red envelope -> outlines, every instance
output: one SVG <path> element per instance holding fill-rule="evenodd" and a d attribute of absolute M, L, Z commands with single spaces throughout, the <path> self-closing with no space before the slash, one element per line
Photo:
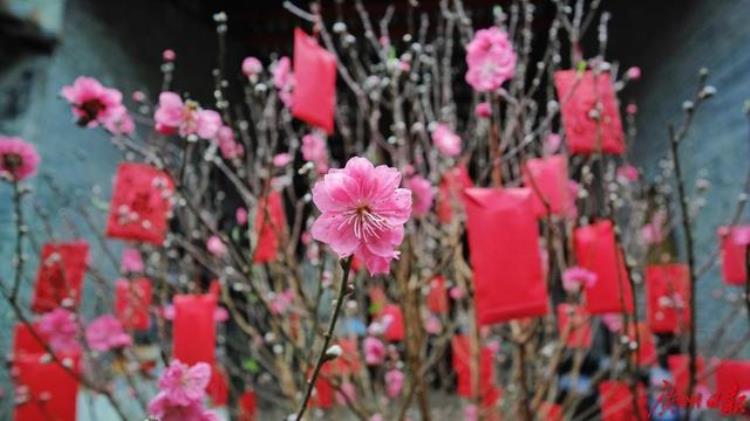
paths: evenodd
<path fill-rule="evenodd" d="M 561 117 L 565 130 L 567 143 L 569 150 L 572 154 L 593 154 L 599 149 L 606 154 L 622 154 L 625 149 L 623 130 L 620 118 L 617 101 L 610 76 L 607 72 L 596 75 L 591 71 L 580 73 L 574 70 L 556 71 L 554 76 L 556 88 L 561 105 Z M 598 122 L 591 113 L 599 107 L 601 116 Z"/>
<path fill-rule="evenodd" d="M 689 268 L 683 264 L 663 264 L 646 266 L 645 276 L 647 297 L 648 323 L 653 333 L 676 333 L 688 330 L 690 325 L 690 304 Z"/>
<path fill-rule="evenodd" d="M 37 336 L 42 340 L 46 340 L 35 324 L 30 326 L 24 323 L 16 323 L 14 330 L 13 356 L 29 354 L 43 354 L 47 352 L 44 344 L 37 339 Z M 36 337 L 32 332 L 31 329 L 35 330 L 37 335 Z"/>
<path fill-rule="evenodd" d="M 293 116 L 324 130 L 330 135 L 334 130 L 334 113 L 336 105 L 336 59 L 334 54 L 319 46 L 315 38 L 307 35 L 303 30 L 295 27 L 294 36 L 294 47 L 293 66 L 295 82 L 292 100 L 292 112 Z"/>
<path fill-rule="evenodd" d="M 342 375 L 358 373 L 362 369 L 362 365 L 358 349 L 358 344 L 356 339 L 339 339 L 337 343 L 342 349 L 342 352 L 341 356 L 323 366 L 323 369 L 330 367 L 329 374 Z"/>
<path fill-rule="evenodd" d="M 647 366 L 656 362 L 657 356 L 655 342 L 652 334 L 646 323 L 640 321 L 635 324 L 637 325 L 629 324 L 628 327 L 628 335 L 634 342 L 636 338 L 635 332 L 637 327 L 638 336 L 637 338 L 639 343 L 638 356 L 638 366 Z"/>
<path fill-rule="evenodd" d="M 479 324 L 486 325 L 520 318 L 540 316 L 548 313 L 548 300 L 540 253 L 538 224 L 533 212 L 532 192 L 528 189 L 501 189 L 469 188 L 464 191 L 467 216 L 467 230 L 470 255 L 474 276 L 474 297 Z"/>
<path fill-rule="evenodd" d="M 328 409 L 332 407 L 334 402 L 334 390 L 331 383 L 324 375 L 320 375 L 316 380 L 313 394 L 309 402 L 309 406 L 316 407 L 324 409 Z"/>
<path fill-rule="evenodd" d="M 740 393 L 750 390 L 750 361 L 734 360 L 722 360 L 718 365 L 716 369 L 716 393 L 717 399 L 716 405 L 725 414 L 738 412 L 733 407 L 737 401 Z"/>
<path fill-rule="evenodd" d="M 534 211 L 537 217 L 547 217 L 546 203 L 552 215 L 564 216 L 568 214 L 573 199 L 570 194 L 567 159 L 564 155 L 555 155 L 544 158 L 531 159 L 526 162 L 523 169 L 523 184 L 533 192 L 533 199 Z"/>
<path fill-rule="evenodd" d="M 108 237 L 151 243 L 157 245 L 162 245 L 168 229 L 168 215 L 171 210 L 171 197 L 174 190 L 174 184 L 168 174 L 153 167 L 145 164 L 131 163 L 120 163 L 115 179 L 106 232 Z"/>
<path fill-rule="evenodd" d="M 473 183 L 465 166 L 466 165 L 458 165 L 445 172 L 442 177 L 439 186 L 439 192 L 436 203 L 436 209 L 438 220 L 442 223 L 446 224 L 452 221 L 454 209 L 463 209 L 463 202 L 462 191 L 466 188 L 472 187 Z"/>
<path fill-rule="evenodd" d="M 395 342 L 402 341 L 404 337 L 404 323 L 402 311 L 398 305 L 394 304 L 387 304 L 383 309 L 380 315 L 381 320 L 387 316 L 391 318 L 390 322 L 384 333 L 384 338 L 390 342 Z"/>
<path fill-rule="evenodd" d="M 22 402 L 15 405 L 14 410 L 13 421 L 37 421 L 41 420 L 76 421 L 76 414 L 78 382 L 74 376 L 56 362 L 42 362 L 42 354 L 24 354 L 15 356 L 13 363 L 13 376 L 16 400 Z M 79 371 L 80 355 L 76 355 L 70 358 L 73 370 Z"/>
<path fill-rule="evenodd" d="M 453 369 L 457 377 L 457 392 L 460 397 L 473 398 L 477 392 L 473 389 L 471 367 L 472 356 L 469 338 L 464 335 L 456 335 L 451 339 Z M 479 385 L 481 394 L 483 399 L 495 396 L 494 377 L 493 352 L 489 347 L 483 346 L 480 352 L 479 375 Z"/>
<path fill-rule="evenodd" d="M 750 235 L 750 224 L 745 226 L 723 227 L 719 227 L 719 235 L 721 243 L 722 271 L 724 282 L 729 285 L 733 285 L 744 286 L 747 278 L 746 259 L 746 250 L 747 246 L 742 243 L 741 237 Z"/>
<path fill-rule="evenodd" d="M 225 372 L 219 365 L 214 364 L 211 371 L 211 377 L 209 383 L 206 388 L 206 394 L 210 397 L 212 405 L 218 407 L 227 405 L 229 392 L 229 383 Z"/>
<path fill-rule="evenodd" d="M 190 295 L 175 295 L 173 301 L 174 309 L 173 332 L 173 358 L 189 365 L 193 365 L 199 362 L 203 362 L 213 365 L 215 360 L 216 323 L 214 317 L 217 304 L 216 297 L 211 294 L 192 294 Z"/>
<path fill-rule="evenodd" d="M 563 421 L 563 409 L 561 405 L 548 402 L 543 402 L 540 406 L 541 420 L 548 421 Z"/>
<path fill-rule="evenodd" d="M 137 330 L 148 330 L 150 326 L 150 316 L 149 311 L 152 300 L 152 286 L 150 281 L 145 278 L 140 278 L 135 280 L 130 281 L 123 279 L 117 281 L 115 285 L 115 315 L 122 324 L 124 329 L 128 330 L 132 329 Z"/>
<path fill-rule="evenodd" d="M 440 275 L 436 275 L 430 282 L 430 286 L 428 294 L 426 298 L 426 305 L 431 312 L 439 314 L 447 313 L 448 309 L 448 299 L 447 290 L 445 284 L 445 278 Z"/>
<path fill-rule="evenodd" d="M 590 225 L 577 228 L 574 233 L 574 243 L 575 253 L 578 265 L 593 272 L 597 275 L 597 282 L 591 287 L 586 288 L 585 292 L 587 309 L 590 314 L 617 313 L 625 312 L 629 313 L 633 311 L 632 292 L 628 279 L 628 275 L 623 256 L 616 244 L 612 223 L 607 219 Z"/>
<path fill-rule="evenodd" d="M 255 228 L 258 239 L 254 257 L 254 263 L 265 263 L 276 261 L 280 242 L 280 236 L 285 228 L 286 220 L 283 205 L 283 200 L 280 192 L 273 190 L 268 194 L 268 200 L 259 200 L 255 221 Z M 266 215 L 270 216 L 267 221 Z"/>
<path fill-rule="evenodd" d="M 614 381 L 604 381 L 599 386 L 602 421 L 637 421 L 640 414 L 640 420 L 644 421 L 649 420 L 647 400 L 646 392 L 641 384 L 637 384 L 637 406 L 638 414 L 636 414 L 630 387 L 626 382 Z"/>
<path fill-rule="evenodd" d="M 590 320 L 590 316 L 586 313 L 585 309 L 579 306 L 563 303 L 558 305 L 558 326 L 561 337 L 568 332 L 565 342 L 566 346 L 573 348 L 587 348 L 591 346 L 592 338 L 592 330 Z"/>
<path fill-rule="evenodd" d="M 690 359 L 689 355 L 686 354 L 682 355 L 672 355 L 668 356 L 668 368 L 674 379 L 674 389 L 677 396 L 677 402 L 682 407 L 687 406 L 687 401 L 689 385 Z M 697 355 L 696 362 L 696 386 L 706 384 L 701 380 L 704 376 L 705 363 L 703 357 Z M 696 393 L 694 389 L 693 394 Z"/>
<path fill-rule="evenodd" d="M 256 395 L 254 391 L 246 391 L 239 397 L 239 409 L 240 407 L 239 421 L 256 421 L 257 405 L 257 399 Z"/>
<path fill-rule="evenodd" d="M 80 302 L 81 294 L 89 257 L 89 247 L 86 241 L 75 241 L 62 243 L 45 243 L 42 249 L 40 263 L 37 275 L 34 294 L 31 306 L 33 312 L 42 313 L 50 311 L 62 305 L 65 300 L 70 300 L 74 309 Z"/>

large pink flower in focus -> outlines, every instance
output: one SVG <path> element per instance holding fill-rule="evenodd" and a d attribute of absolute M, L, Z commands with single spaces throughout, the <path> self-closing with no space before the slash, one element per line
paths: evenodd
<path fill-rule="evenodd" d="M 161 392 L 148 404 L 148 413 L 161 421 L 218 421 L 219 419 L 214 412 L 206 410 L 200 400 L 191 402 L 184 405 L 179 405 L 170 400 L 168 396 L 165 392 Z"/>
<path fill-rule="evenodd" d="M 331 169 L 313 188 L 312 194 L 314 203 L 322 213 L 313 224 L 311 231 L 313 238 L 327 244 L 342 258 L 353 255 L 365 263 L 371 275 L 388 272 L 390 261 L 400 255 L 396 249 L 402 242 L 404 235 L 404 225 L 410 216 L 412 204 L 411 191 L 398 187 L 402 176 L 396 169 L 383 165 L 376 167 L 365 158 L 356 157 L 349 160 L 343 169 Z"/>
<path fill-rule="evenodd" d="M 453 157 L 460 154 L 462 141 L 460 137 L 446 125 L 441 123 L 435 127 L 435 129 L 432 134 L 432 139 L 434 144 L 441 154 L 449 157 Z"/>
<path fill-rule="evenodd" d="M 432 184 L 425 178 L 419 175 L 414 175 L 406 183 L 406 187 L 412 192 L 413 202 L 413 214 L 418 217 L 426 215 L 432 206 L 435 194 Z"/>
<path fill-rule="evenodd" d="M 327 171 L 328 167 L 328 152 L 326 142 L 321 136 L 314 134 L 308 134 L 303 137 L 302 142 L 301 150 L 304 160 L 315 163 L 318 172 L 323 173 Z"/>
<path fill-rule="evenodd" d="M 169 135 L 178 134 L 183 137 L 194 135 L 204 139 L 214 139 L 222 126 L 221 116 L 215 111 L 201 109 L 197 103 L 191 100 L 185 101 L 176 93 L 172 92 L 162 92 L 159 97 L 159 104 L 154 115 L 156 125 L 156 129 L 160 134 Z"/>
<path fill-rule="evenodd" d="M 69 311 L 59 307 L 52 311 L 47 313 L 42 316 L 39 324 L 39 332 L 43 334 L 48 340 L 49 346 L 56 352 L 75 352 L 80 350 L 80 345 L 77 339 L 77 333 L 78 331 L 75 319 L 75 315 Z"/>
<path fill-rule="evenodd" d="M 132 338 L 126 334 L 120 321 L 110 314 L 99 317 L 91 322 L 86 329 L 86 339 L 91 349 L 96 351 L 105 352 L 111 349 L 115 349 L 132 346 Z"/>
<path fill-rule="evenodd" d="M 179 405 L 187 405 L 193 402 L 201 401 L 205 395 L 205 390 L 209 382 L 211 374 L 211 369 L 209 365 L 205 363 L 198 363 L 192 366 L 189 366 L 175 359 L 165 371 L 159 380 L 159 387 L 161 391 L 172 404 Z"/>
<path fill-rule="evenodd" d="M 506 32 L 496 27 L 493 27 L 477 31 L 473 39 L 467 46 L 466 61 L 468 65 L 468 70 L 466 74 L 466 80 L 476 91 L 485 92 L 497 90 L 507 80 L 511 79 L 515 75 L 516 59 L 516 54 Z"/>
<path fill-rule="evenodd" d="M 61 91 L 61 95 L 72 105 L 73 114 L 77 122 L 81 126 L 95 127 L 99 124 L 105 124 L 122 106 L 122 93 L 116 89 L 104 87 L 97 79 L 81 76 L 76 79 L 72 85 L 64 86 Z"/>
<path fill-rule="evenodd" d="M 28 143 L 17 137 L 6 137 L 0 136 L 0 176 L 7 177 L 15 181 L 21 181 L 35 174 L 40 161 L 40 157 L 34 145 Z"/>

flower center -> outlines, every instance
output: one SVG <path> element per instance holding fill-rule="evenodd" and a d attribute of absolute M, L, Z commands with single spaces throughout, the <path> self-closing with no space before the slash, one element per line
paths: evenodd
<path fill-rule="evenodd" d="M 378 237 L 381 231 L 388 229 L 390 227 L 385 218 L 373 212 L 368 203 L 363 203 L 351 210 L 347 216 L 347 221 L 353 224 L 355 238 L 360 240 L 364 240 L 368 238 Z"/>
<path fill-rule="evenodd" d="M 21 167 L 23 163 L 22 157 L 18 154 L 13 153 L 9 153 L 2 156 L 2 166 L 8 170 L 12 173 L 15 170 Z"/>
<path fill-rule="evenodd" d="M 84 126 L 97 118 L 98 114 L 106 108 L 105 104 L 98 99 L 94 99 L 86 101 L 79 108 L 84 114 L 78 121 L 78 125 Z"/>

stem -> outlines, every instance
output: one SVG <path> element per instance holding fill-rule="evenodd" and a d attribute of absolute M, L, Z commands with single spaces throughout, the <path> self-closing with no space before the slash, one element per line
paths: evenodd
<path fill-rule="evenodd" d="M 22 204 L 21 200 L 23 195 L 19 181 L 13 181 L 13 199 L 15 216 L 16 234 L 16 264 L 14 280 L 11 293 L 11 297 L 14 301 L 18 294 L 23 274 L 25 257 L 23 255 L 23 238 L 25 230 L 24 223 L 24 217 L 22 209 Z"/>
<path fill-rule="evenodd" d="M 303 400 L 296 416 L 296 421 L 300 421 L 305 413 L 307 406 L 322 366 L 326 361 L 326 353 L 345 297 L 347 294 L 347 287 L 353 255 L 342 262 L 343 276 L 336 301 L 333 313 L 331 317 L 327 331 L 324 337 L 324 342 L 311 377 L 307 382 L 307 389 Z"/>

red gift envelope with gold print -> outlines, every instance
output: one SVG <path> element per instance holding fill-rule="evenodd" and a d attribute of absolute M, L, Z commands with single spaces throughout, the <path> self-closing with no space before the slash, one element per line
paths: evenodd
<path fill-rule="evenodd" d="M 621 381 L 604 381 L 599 386 L 600 401 L 601 407 L 601 417 L 602 421 L 626 421 L 649 420 L 648 411 L 647 398 L 645 390 L 641 384 L 636 385 L 636 392 L 637 398 L 634 405 L 633 393 L 629 384 Z"/>
<path fill-rule="evenodd" d="M 621 252 L 615 243 L 615 238 L 612 223 L 607 219 L 590 225 L 577 228 L 574 233 L 574 242 L 575 254 L 578 265 L 596 274 L 598 279 L 594 284 L 585 289 L 587 311 L 591 314 L 616 313 L 625 312 L 629 313 L 633 311 L 632 292 L 624 259 Z"/>
<path fill-rule="evenodd" d="M 193 365 L 199 362 L 203 362 L 213 365 L 215 361 L 216 331 L 216 323 L 214 315 L 217 307 L 217 299 L 214 294 L 201 294 L 175 295 L 173 301 L 174 309 L 173 332 L 173 358 L 189 365 Z"/>
<path fill-rule="evenodd" d="M 89 245 L 85 240 L 61 243 L 46 243 L 42 249 L 40 265 L 37 274 L 34 294 L 31 307 L 34 312 L 41 313 L 46 312 L 63 305 L 74 308 L 80 303 L 81 294 L 89 257 Z"/>
<path fill-rule="evenodd" d="M 672 333 L 683 332 L 689 329 L 690 323 L 690 307 L 689 268 L 684 264 L 647 265 L 645 276 L 647 296 L 648 323 L 653 333 Z"/>
<path fill-rule="evenodd" d="M 319 46 L 315 38 L 307 35 L 303 30 L 295 27 L 294 36 L 294 44 L 293 67 L 295 81 L 292 100 L 292 112 L 293 116 L 324 130 L 330 135 L 334 130 L 334 114 L 336 103 L 336 60 L 334 55 L 325 49 Z"/>
<path fill-rule="evenodd" d="M 474 297 L 479 324 L 486 325 L 521 318 L 540 316 L 548 313 L 548 298 L 541 262 L 538 226 L 533 210 L 532 192 L 528 189 L 501 189 L 469 188 L 464 191 L 467 220 L 468 241 L 474 278 Z"/>
<path fill-rule="evenodd" d="M 149 165 L 137 163 L 120 163 L 115 179 L 106 233 L 109 237 L 161 245 L 168 230 L 168 216 L 171 211 L 172 196 L 174 191 L 173 182 L 168 174 Z"/>
<path fill-rule="evenodd" d="M 554 80 L 561 107 L 561 116 L 565 131 L 568 148 L 571 154 L 592 154 L 599 150 L 607 154 L 621 154 L 625 151 L 624 135 L 617 102 L 611 78 L 608 73 L 595 74 L 591 70 L 581 73 L 574 70 L 555 71 Z"/>
<path fill-rule="evenodd" d="M 574 199 L 571 195 L 569 186 L 567 158 L 562 155 L 555 155 L 544 158 L 531 159 L 526 162 L 523 168 L 523 177 L 524 185 L 534 193 L 533 197 L 534 211 L 537 217 L 546 217 L 548 208 L 552 215 L 563 216 L 568 213 Z"/>
<path fill-rule="evenodd" d="M 750 236 L 750 224 L 745 226 L 723 227 L 719 227 L 719 234 L 721 243 L 722 273 L 724 282 L 729 285 L 733 285 L 744 286 L 747 279 L 746 256 L 747 243 Z"/>
<path fill-rule="evenodd" d="M 152 286 L 150 281 L 144 277 L 130 281 L 122 279 L 117 281 L 115 285 L 115 314 L 117 318 L 122 324 L 124 329 L 147 330 L 150 326 L 150 318 L 149 311 L 152 300 Z"/>
<path fill-rule="evenodd" d="M 267 200 L 261 199 L 258 204 L 254 225 L 257 237 L 257 243 L 253 258 L 255 263 L 265 263 L 276 261 L 278 253 L 281 237 L 285 229 L 286 220 L 283 205 L 283 200 L 280 192 L 273 190 L 269 193 Z"/>

